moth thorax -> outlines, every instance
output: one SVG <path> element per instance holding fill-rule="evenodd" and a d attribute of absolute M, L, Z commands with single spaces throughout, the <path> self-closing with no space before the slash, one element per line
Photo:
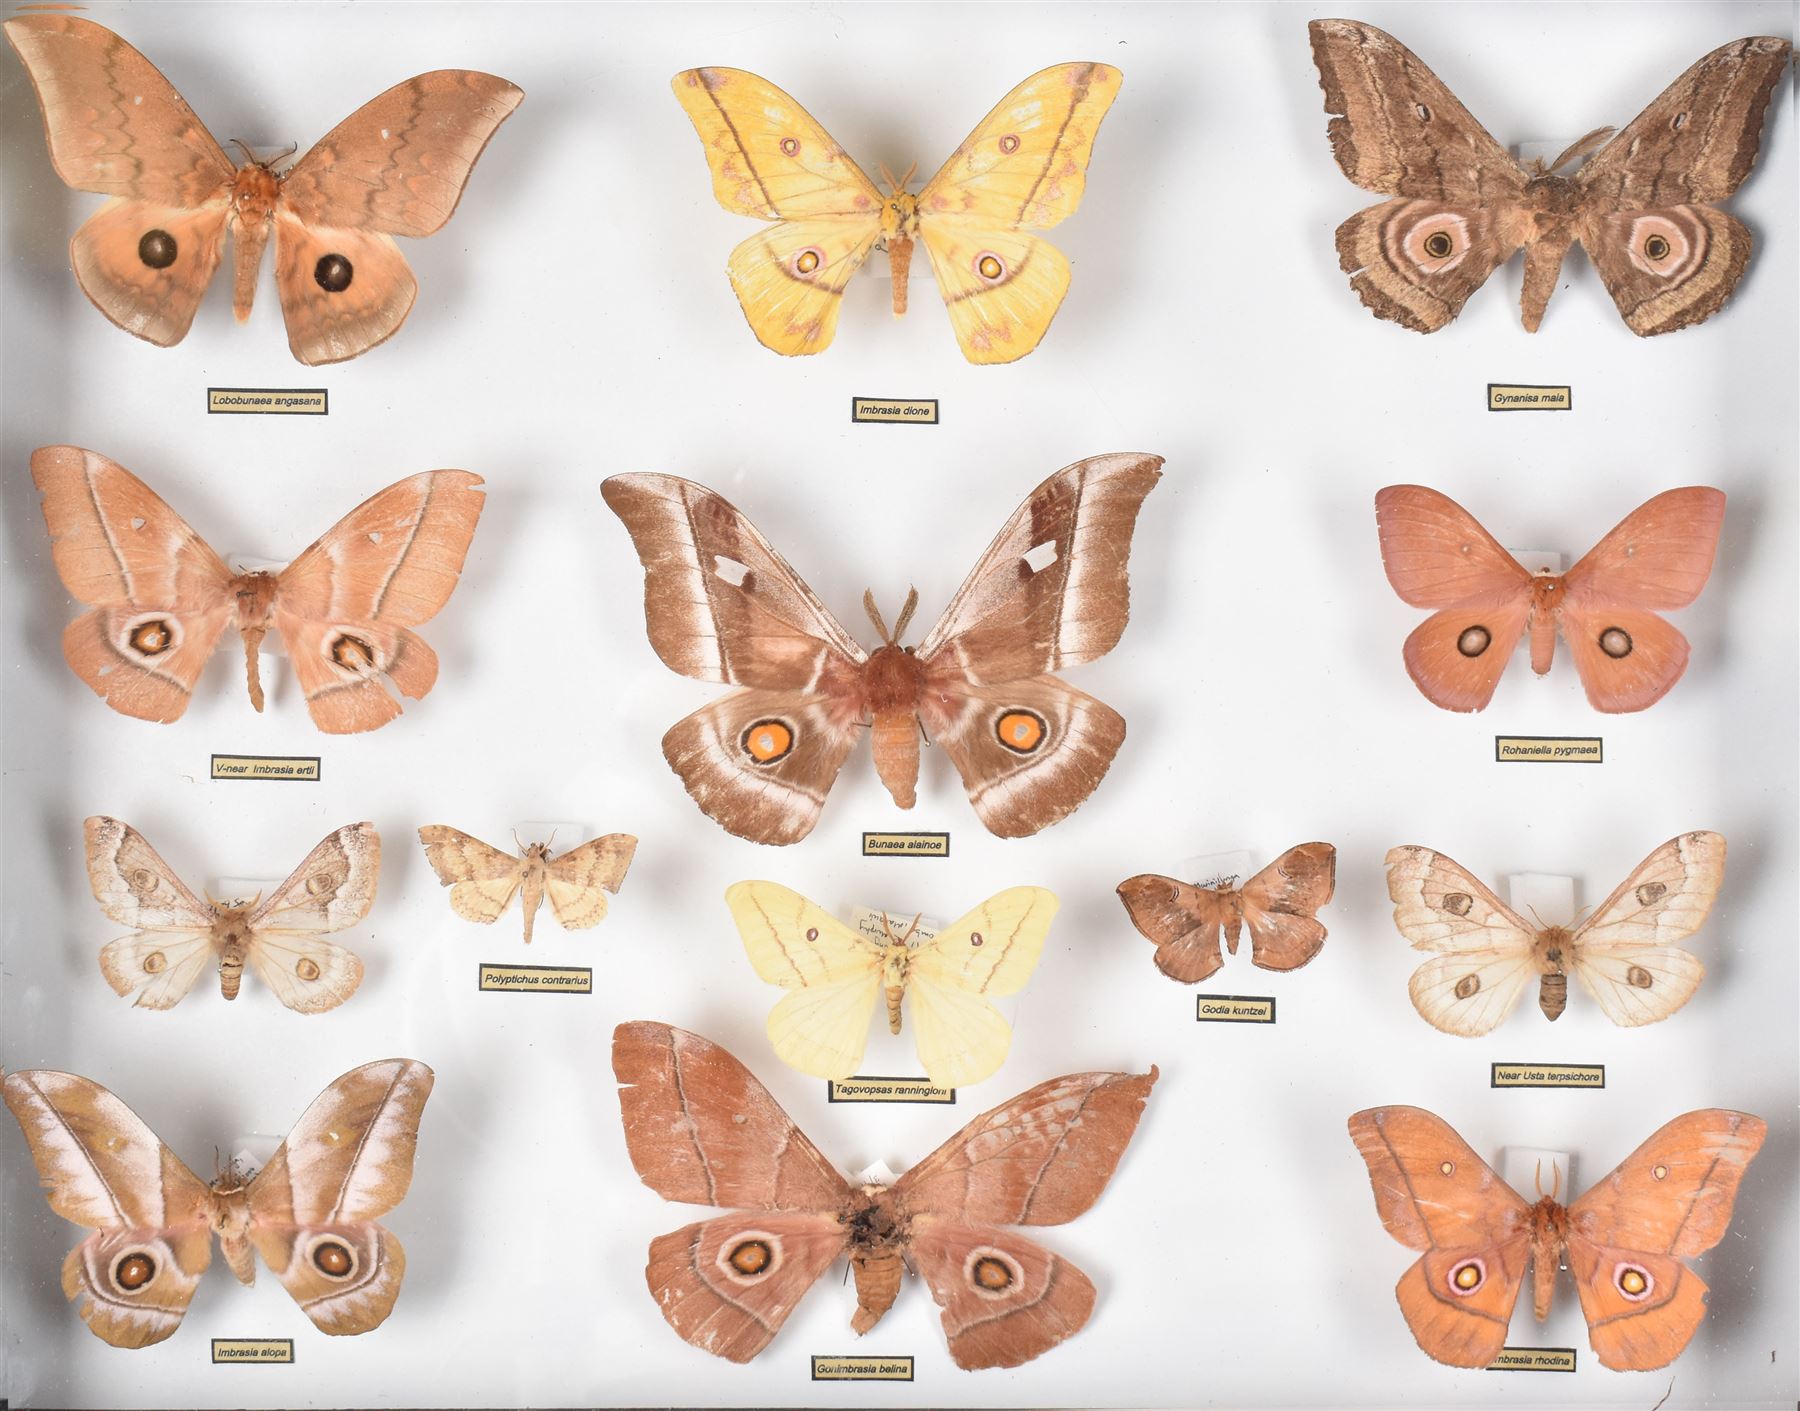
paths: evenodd
<path fill-rule="evenodd" d="M 228 585 L 228 591 L 234 599 L 237 625 L 240 630 L 268 626 L 278 585 L 276 575 L 264 570 L 256 570 L 235 575 Z"/>
<path fill-rule="evenodd" d="M 857 1309 L 852 1321 L 853 1330 L 859 1334 L 867 1333 L 877 1324 L 896 1299 L 903 1273 L 903 1261 L 898 1249 L 890 1249 L 877 1253 L 852 1255 L 851 1267 L 857 1293 Z"/>
<path fill-rule="evenodd" d="M 272 217 L 279 195 L 280 181 L 268 166 L 252 161 L 238 168 L 233 184 L 231 200 L 234 215 L 239 222 L 261 221 L 265 222 Z"/>

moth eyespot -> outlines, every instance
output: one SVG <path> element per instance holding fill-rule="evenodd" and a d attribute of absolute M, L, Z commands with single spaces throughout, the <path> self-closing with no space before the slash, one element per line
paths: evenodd
<path fill-rule="evenodd" d="M 300 957 L 295 966 L 295 974 L 302 980 L 309 982 L 319 980 L 321 972 L 320 967 L 310 957 Z"/>
<path fill-rule="evenodd" d="M 1649 906 L 1662 899 L 1667 893 L 1668 889 L 1666 885 L 1660 882 L 1647 882 L 1636 888 L 1635 893 L 1640 905 Z"/>
<path fill-rule="evenodd" d="M 1445 894 L 1441 904 L 1442 909 L 1459 917 L 1467 916 L 1472 909 L 1473 899 L 1471 895 L 1458 892 Z"/>
<path fill-rule="evenodd" d="M 167 967 L 167 960 L 165 954 L 160 951 L 153 951 L 142 960 L 142 968 L 146 973 L 155 974 L 162 972 Z"/>
<path fill-rule="evenodd" d="M 984 251 L 976 256 L 973 267 L 979 277 L 990 284 L 999 282 L 1006 274 L 1006 266 L 1002 258 L 991 252 Z"/>
<path fill-rule="evenodd" d="M 309 1260 L 317 1271 L 336 1281 L 346 1280 L 355 1273 L 357 1261 L 353 1250 L 340 1240 L 328 1237 L 317 1239 L 309 1252 Z"/>
<path fill-rule="evenodd" d="M 376 659 L 374 648 L 364 640 L 346 633 L 339 633 L 330 643 L 327 649 L 329 658 L 339 668 L 357 675 L 366 674 L 375 667 Z"/>
<path fill-rule="evenodd" d="M 1686 125 L 1689 115 L 1686 111 L 1675 114 L 1671 121 L 1670 125 L 1671 131 L 1679 131 Z"/>
<path fill-rule="evenodd" d="M 1022 1279 L 1023 1273 L 1016 1262 L 992 1247 L 974 1249 L 965 1262 L 965 1277 L 970 1287 L 980 1296 L 994 1297 L 1003 1295 Z"/>
<path fill-rule="evenodd" d="M 1612 659 L 1622 659 L 1630 655 L 1633 650 L 1633 642 L 1630 636 L 1623 628 L 1611 627 L 1601 633 L 1598 643 L 1602 650 Z"/>
<path fill-rule="evenodd" d="M 133 650 L 141 656 L 153 658 L 164 654 L 175 645 L 175 635 L 168 621 L 158 618 L 140 623 L 130 631 L 128 640 Z"/>
<path fill-rule="evenodd" d="M 972 946 L 978 948 L 984 944 L 984 938 L 980 932 L 976 931 L 971 933 L 970 940 Z"/>
<path fill-rule="evenodd" d="M 725 1262 L 732 1273 L 742 1279 L 757 1279 L 772 1271 L 777 1260 L 773 1246 L 765 1238 L 746 1238 L 730 1248 L 725 1257 Z"/>
<path fill-rule="evenodd" d="M 315 266 L 314 279 L 321 289 L 329 293 L 342 293 L 351 286 L 354 276 L 354 270 L 351 260 L 339 254 L 331 253 L 320 257 Z"/>
<path fill-rule="evenodd" d="M 760 765 L 774 764 L 787 757 L 792 751 L 796 743 L 795 732 L 788 724 L 778 719 L 766 719 L 754 723 L 745 730 L 740 740 L 741 748 L 753 763 Z"/>
<path fill-rule="evenodd" d="M 1648 1271 L 1637 1265 L 1620 1264 L 1615 1273 L 1615 1284 L 1621 1294 L 1631 1301 L 1638 1302 L 1648 1298 L 1654 1287 L 1654 1281 Z"/>
<path fill-rule="evenodd" d="M 808 942 L 816 942 L 819 935 L 817 928 L 808 928 L 805 934 Z"/>
<path fill-rule="evenodd" d="M 306 879 L 305 888 L 310 895 L 319 897 L 334 893 L 347 879 L 347 875 L 339 868 L 323 868 L 310 874 Z"/>
<path fill-rule="evenodd" d="M 1481 987 L 1479 974 L 1471 973 L 1464 976 L 1459 980 L 1454 988 L 1454 993 L 1457 999 L 1465 1000 L 1477 994 Z"/>
<path fill-rule="evenodd" d="M 112 1279 L 116 1287 L 127 1293 L 138 1291 L 153 1281 L 157 1273 L 157 1262 L 149 1252 L 142 1250 L 132 1250 L 127 1252 L 115 1262 L 112 1271 Z"/>
<path fill-rule="evenodd" d="M 1453 1174 L 1455 1169 L 1455 1162 L 1447 1160 L 1441 1163 L 1439 1168 L 1441 1173 L 1445 1176 L 1449 1176 Z"/>
<path fill-rule="evenodd" d="M 147 869 L 140 868 L 133 871 L 129 877 L 129 883 L 134 891 L 146 893 L 153 892 L 157 885 L 157 877 Z"/>
<path fill-rule="evenodd" d="M 138 243 L 138 257 L 146 267 L 157 270 L 165 269 L 172 265 L 178 257 L 179 249 L 178 242 L 172 234 L 165 230 L 158 228 L 145 232 Z"/>
<path fill-rule="evenodd" d="M 1428 235 L 1422 244 L 1426 253 L 1435 259 L 1447 259 L 1454 251 L 1454 241 L 1448 232 L 1440 230 Z"/>
<path fill-rule="evenodd" d="M 1001 152 L 1007 155 L 1011 155 L 1017 152 L 1020 146 L 1020 140 L 1015 134 L 1005 134 L 999 140 L 998 145 Z"/>
<path fill-rule="evenodd" d="M 799 251 L 793 256 L 792 267 L 798 275 L 809 276 L 817 272 L 824 263 L 823 252 L 817 247 L 808 247 Z"/>
<path fill-rule="evenodd" d="M 800 143 L 796 138 L 789 136 L 780 140 L 779 147 L 782 154 L 791 158 L 797 156 L 800 149 Z"/>
<path fill-rule="evenodd" d="M 1659 1164 L 1652 1168 L 1653 1179 L 1660 1181 L 1666 1178 L 1668 1174 L 1668 1167 L 1663 1164 Z"/>
<path fill-rule="evenodd" d="M 1454 1294 L 1465 1297 L 1478 1291 L 1486 1281 L 1485 1264 L 1480 1259 L 1467 1259 L 1456 1265 L 1451 1271 L 1448 1279 L 1449 1287 Z"/>
<path fill-rule="evenodd" d="M 1628 969 L 1627 976 L 1628 983 L 1637 988 L 1644 989 L 1649 989 L 1653 987 L 1654 982 L 1652 974 L 1641 966 L 1633 965 Z"/>
<path fill-rule="evenodd" d="M 1462 657 L 1475 658 L 1480 656 L 1490 647 L 1492 639 L 1490 631 L 1484 627 L 1477 625 L 1465 629 L 1457 638 L 1457 648 Z"/>
<path fill-rule="evenodd" d="M 1421 102 L 1415 104 L 1415 110 L 1421 122 L 1430 122 L 1432 117 L 1432 112 L 1428 105 Z"/>
<path fill-rule="evenodd" d="M 1670 242 L 1660 234 L 1652 234 L 1646 240 L 1643 247 L 1645 256 L 1653 262 L 1659 262 L 1667 258 L 1671 250 Z"/>
<path fill-rule="evenodd" d="M 1026 755 L 1034 753 L 1043 745 L 1048 733 L 1047 721 L 1035 712 L 1023 709 L 1005 711 L 995 723 L 996 737 L 1004 748 L 1016 754 Z"/>

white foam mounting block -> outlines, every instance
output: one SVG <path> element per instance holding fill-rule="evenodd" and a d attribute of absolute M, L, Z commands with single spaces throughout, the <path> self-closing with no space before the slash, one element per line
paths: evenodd
<path fill-rule="evenodd" d="M 529 821 L 517 822 L 512 825 L 512 836 L 521 847 L 537 843 L 551 845 L 553 854 L 559 855 L 589 840 L 590 834 L 586 824 L 566 821 Z"/>
<path fill-rule="evenodd" d="M 230 1145 L 230 1160 L 242 1169 L 253 1172 L 260 1171 L 268 1162 L 285 1139 L 283 1135 L 260 1133 L 245 1133 L 236 1137 Z"/>
<path fill-rule="evenodd" d="M 1542 1195 L 1554 1195 L 1565 1206 L 1573 1200 L 1573 1155 L 1566 1151 L 1534 1147 L 1510 1146 L 1502 1149 L 1499 1172 L 1503 1180 L 1528 1202 L 1534 1202 Z"/>
<path fill-rule="evenodd" d="M 1544 925 L 1569 926 L 1576 916 L 1576 881 L 1573 877 L 1538 873 L 1515 873 L 1507 878 L 1508 903 L 1514 911 L 1528 920 L 1539 919 Z"/>
<path fill-rule="evenodd" d="M 1238 888 L 1254 874 L 1253 855 L 1248 849 L 1194 856 L 1180 863 L 1181 873 L 1180 880 L 1208 888 L 1226 885 Z"/>
<path fill-rule="evenodd" d="M 252 898 L 267 899 L 286 878 L 227 876 L 219 876 L 209 880 L 206 895 L 209 899 L 221 904 L 241 906 L 248 905 Z"/>
<path fill-rule="evenodd" d="M 1566 571 L 1567 557 L 1563 552 L 1543 549 L 1517 549 L 1508 547 L 1506 551 L 1531 573 L 1561 574 Z"/>

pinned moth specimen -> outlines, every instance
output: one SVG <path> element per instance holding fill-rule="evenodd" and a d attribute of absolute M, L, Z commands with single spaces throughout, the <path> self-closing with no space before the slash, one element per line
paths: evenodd
<path fill-rule="evenodd" d="M 1383 488 L 1375 498 L 1383 565 L 1395 592 L 1410 606 L 1437 610 L 1408 636 L 1404 648 L 1405 667 L 1424 696 L 1443 709 L 1469 713 L 1486 707 L 1519 640 L 1529 634 L 1532 668 L 1540 677 L 1550 671 L 1559 630 L 1567 644 L 1591 706 L 1607 714 L 1641 711 L 1662 698 L 1684 674 L 1689 654 L 1688 640 L 1658 613 L 1692 604 L 1710 577 L 1727 497 L 1709 486 L 1667 490 L 1638 507 L 1565 573 L 1530 572 L 1459 505 L 1437 491 L 1412 484 Z"/>
<path fill-rule="evenodd" d="M 322 937 L 361 922 L 374 902 L 380 861 L 380 840 L 371 822 L 340 827 L 321 841 L 287 879 L 265 898 L 215 901 L 197 898 L 136 830 L 114 818 L 95 816 L 85 820 L 86 860 L 92 892 L 109 918 L 136 930 L 102 948 L 99 968 L 115 992 L 148 1009 L 170 1009 L 189 992 L 209 962 L 216 958 L 221 991 L 226 1000 L 236 999 L 246 964 L 288 1008 L 303 1013 L 321 1013 L 346 1001 L 360 985 L 364 966 L 352 952 Z"/>
<path fill-rule="evenodd" d="M 364 1065 L 338 1078 L 311 1104 L 267 1165 L 251 1175 L 229 1165 L 210 1186 L 187 1168 L 121 1100 L 89 1079 L 47 1070 L 17 1071 L 4 1077 L 3 1097 L 26 1135 L 51 1207 L 59 1216 L 94 1230 L 63 1262 L 62 1288 L 92 1332 L 112 1346 L 141 1349 L 175 1333 L 211 1260 L 215 1233 L 230 1271 L 245 1285 L 253 1285 L 258 1255 L 322 1333 L 345 1336 L 371 1331 L 388 1317 L 400 1290 L 406 1263 L 402 1244 L 375 1219 L 400 1204 L 410 1186 L 419 1119 L 435 1078 L 430 1068 L 414 1060 L 390 1059 Z"/>
<path fill-rule="evenodd" d="M 1182 983 L 1196 983 L 1214 974 L 1225 963 L 1219 940 L 1223 932 L 1225 949 L 1235 956 L 1242 929 L 1249 928 L 1253 964 L 1272 971 L 1290 971 L 1306 965 L 1321 949 L 1328 933 L 1315 914 L 1331 900 L 1335 885 L 1336 850 L 1331 844 L 1312 842 L 1288 850 L 1237 889 L 1227 882 L 1205 887 L 1150 873 L 1127 878 L 1116 890 L 1135 928 L 1156 945 L 1155 963 L 1164 974 Z"/>
<path fill-rule="evenodd" d="M 645 1278 L 661 1313 L 682 1338 L 716 1356 L 747 1363 L 770 1343 L 798 1302 L 840 1255 L 847 1256 L 858 1296 L 852 1329 L 866 1334 L 898 1296 L 904 1269 L 922 1276 L 939 1307 L 952 1358 L 963 1369 L 1019 1366 L 1079 1331 L 1092 1312 L 1096 1289 L 1078 1267 L 1005 1226 L 1065 1224 L 1087 1210 L 1106 1188 L 1134 1132 L 1158 1070 L 1140 1075 L 1092 1072 L 1052 1079 L 981 1115 L 891 1185 L 853 1184 L 835 1169 L 742 1064 L 710 1040 L 665 1025 L 639 1021 L 615 1029 L 613 1053 L 627 1147 L 642 1181 L 668 1200 L 733 1209 L 653 1240 Z"/>
<path fill-rule="evenodd" d="M 1412 975 L 1408 989 L 1419 1014 L 1443 1032 L 1469 1037 L 1487 1034 L 1509 1015 L 1533 978 L 1539 981 L 1539 1009 L 1552 1022 L 1565 1011 L 1569 975 L 1574 974 L 1612 1022 L 1630 1028 L 1666 1019 L 1691 998 L 1705 974 L 1704 963 L 1676 943 L 1697 932 L 1707 918 L 1723 880 L 1727 840 L 1715 832 L 1689 832 L 1654 850 L 1588 918 L 1568 927 L 1528 923 L 1453 859 L 1419 846 L 1395 847 L 1385 857 L 1396 928 L 1417 949 L 1436 953 Z"/>
<path fill-rule="evenodd" d="M 907 191 L 914 170 L 897 180 L 882 167 L 890 194 L 883 194 L 821 126 L 787 94 L 755 74 L 729 68 L 698 68 L 677 74 L 671 86 L 703 142 L 717 200 L 726 211 L 774 223 L 737 245 L 728 262 L 729 277 L 752 330 L 763 345 L 784 356 L 816 353 L 832 342 L 846 284 L 880 243 L 890 259 L 894 316 L 907 310 L 909 268 L 915 244 L 924 245 L 964 356 L 977 365 L 1013 362 L 1036 348 L 1066 295 L 1070 264 L 1053 244 L 1029 232 L 1052 227 L 1075 212 L 1084 193 L 1086 169 L 1098 128 L 1118 92 L 1121 74 L 1103 63 L 1066 63 L 1040 71 L 1009 92 L 918 194 Z"/>
<path fill-rule="evenodd" d="M 1558 1202 L 1561 1170 L 1551 1173 L 1551 1191 L 1532 1204 L 1513 1191 L 1443 1120 L 1416 1107 L 1394 1106 L 1361 1111 L 1349 1118 L 1349 1132 L 1368 1167 L 1379 1216 L 1391 1236 L 1423 1256 L 1404 1273 L 1395 1292 L 1420 1349 L 1439 1362 L 1468 1369 L 1489 1367 L 1501 1352 L 1530 1261 L 1534 1317 L 1542 1323 L 1550 1311 L 1559 1267 L 1570 1271 L 1600 1364 L 1615 1370 L 1654 1370 L 1679 1357 L 1705 1316 L 1707 1286 L 1683 1261 L 1718 1245 L 1728 1227 L 1740 1179 L 1765 1139 L 1766 1123 L 1755 1116 L 1716 1108 L 1690 1112 L 1664 1125 L 1604 1179 L 1566 1207 Z"/>
<path fill-rule="evenodd" d="M 1493 138 L 1420 60 L 1389 34 L 1361 22 L 1324 18 L 1309 25 L 1336 161 L 1355 185 L 1391 197 L 1350 217 L 1336 231 L 1340 264 L 1364 305 L 1378 317 L 1427 334 L 1448 324 L 1491 273 L 1523 247 L 1526 255 L 1521 304 L 1524 328 L 1536 332 L 1570 245 L 1581 243 L 1628 327 L 1640 337 L 1669 332 L 1707 319 L 1730 298 L 1748 263 L 1753 239 L 1745 225 L 1715 205 L 1735 193 L 1755 163 L 1769 97 L 1789 66 L 1790 44 L 1766 35 L 1735 40 L 1700 59 L 1621 132 L 1604 127 L 1576 141 L 1551 164 L 1521 165 Z M 1560 170 L 1583 156 L 1588 159 L 1569 176 Z"/>
<path fill-rule="evenodd" d="M 417 283 L 393 236 L 428 237 L 448 221 L 489 138 L 524 98 L 521 89 L 489 74 L 443 69 L 411 78 L 364 105 L 284 172 L 276 169 L 289 152 L 262 162 L 242 142 L 243 164 L 231 160 L 164 76 L 129 43 L 96 23 L 63 13 L 16 15 L 3 28 L 29 72 L 42 111 L 52 165 L 66 185 L 112 198 L 77 230 L 70 243 L 70 262 L 83 292 L 115 325 L 154 344 L 167 347 L 184 339 L 223 255 L 228 230 L 234 243 L 233 301 L 239 323 L 249 317 L 265 245 L 273 238 L 277 284 L 293 357 L 306 364 L 336 363 L 374 348 L 398 330 L 416 298 Z"/>
<path fill-rule="evenodd" d="M 150 488 L 119 464 L 95 452 L 65 445 L 38 448 L 30 459 L 58 571 L 71 596 L 92 607 L 63 632 L 64 655 L 73 671 L 116 712 L 162 724 L 181 718 L 208 659 L 228 625 L 242 636 L 249 696 L 257 712 L 265 706 L 258 661 L 261 639 L 273 629 L 287 650 L 314 724 L 329 734 L 355 733 L 378 728 L 402 713 L 388 686 L 415 700 L 433 688 L 439 667 L 433 650 L 411 629 L 437 614 L 456 586 L 485 497 L 480 476 L 461 470 L 433 470 L 401 480 L 362 503 L 282 570 L 233 572 L 212 548 Z"/>
<path fill-rule="evenodd" d="M 730 886 L 725 897 L 759 978 L 792 991 L 770 1012 L 767 1027 L 776 1054 L 792 1067 L 821 1078 L 844 1079 L 858 1073 L 877 1000 L 885 998 L 890 1033 L 901 1033 L 903 1000 L 920 1060 L 934 1086 L 952 1088 L 982 1081 L 1000 1068 L 1010 1047 L 1011 1027 L 984 995 L 1010 995 L 1020 990 L 1034 972 L 1059 902 L 1046 888 L 1016 887 L 995 895 L 927 941 L 912 942 L 913 927 L 896 927 L 883 915 L 884 944 L 864 936 L 800 894 L 770 881 L 746 881 Z"/>
<path fill-rule="evenodd" d="M 426 825 L 418 830 L 427 858 L 442 884 L 450 887 L 451 906 L 463 919 L 489 925 L 496 920 L 519 895 L 525 944 L 531 943 L 536 914 L 547 895 L 555 920 L 567 931 L 596 927 L 608 912 L 607 892 L 617 893 L 633 858 L 638 839 L 626 834 L 607 834 L 554 857 L 547 843 L 524 844 L 520 855 L 508 854 L 448 825 Z"/>
<path fill-rule="evenodd" d="M 650 643 L 666 665 L 684 676 L 741 687 L 678 722 L 663 738 L 664 755 L 701 809 L 731 833 L 755 842 L 786 845 L 808 836 L 861 727 L 870 726 L 876 770 L 898 808 L 914 806 L 922 730 L 951 757 L 982 823 L 999 837 L 1027 837 L 1069 815 L 1098 785 L 1123 741 L 1126 722 L 1110 708 L 1048 673 L 1103 656 L 1117 643 L 1129 619 L 1128 556 L 1138 511 L 1161 474 L 1158 456 L 1123 453 L 1087 458 L 1048 477 L 1017 509 L 918 647 L 899 646 L 918 600 L 911 592 L 890 633 L 868 592 L 863 603 L 884 644 L 870 654 L 855 641 L 753 525 L 723 497 L 695 483 L 662 474 L 615 475 L 601 490 L 630 533 L 646 573 L 645 608 Z"/>

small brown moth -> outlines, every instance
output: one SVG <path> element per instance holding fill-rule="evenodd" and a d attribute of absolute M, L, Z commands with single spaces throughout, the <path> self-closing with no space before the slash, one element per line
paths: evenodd
<path fill-rule="evenodd" d="M 466 920 L 490 925 L 506 910 L 515 895 L 520 896 L 525 944 L 532 942 L 535 915 L 547 895 L 555 919 L 566 931 L 596 926 L 608 912 L 607 892 L 617 893 L 633 858 L 638 839 L 626 834 L 606 834 L 558 856 L 551 856 L 548 843 L 523 844 L 521 855 L 508 854 L 448 825 L 425 825 L 418 830 L 427 858 L 443 885 L 451 887 L 450 899 L 453 909 Z"/>

